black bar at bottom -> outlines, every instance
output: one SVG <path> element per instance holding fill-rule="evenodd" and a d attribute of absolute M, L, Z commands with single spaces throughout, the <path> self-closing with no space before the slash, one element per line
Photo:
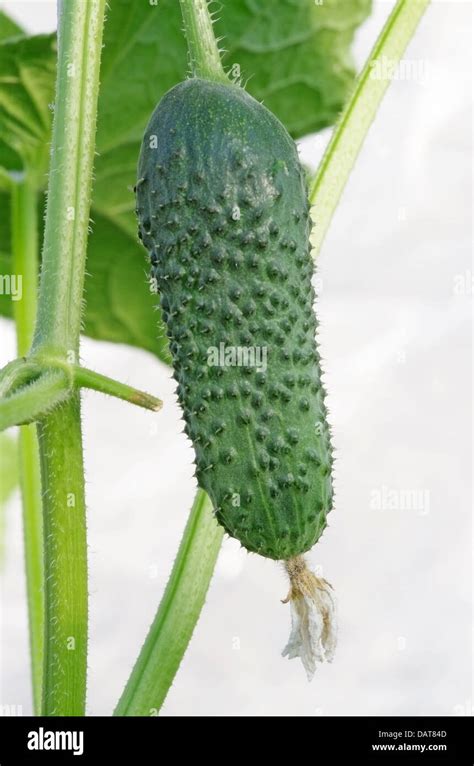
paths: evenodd
<path fill-rule="evenodd" d="M 101 717 L 79 718 L 11 718 L 0 718 L 0 766 L 43 763 L 97 763 L 106 755 L 106 763 L 150 763 L 179 758 L 221 760 L 230 755 L 245 760 L 264 755 L 266 762 L 273 756 L 300 759 L 309 757 L 313 763 L 332 762 L 371 764 L 383 763 L 420 764 L 456 764 L 470 766 L 474 763 L 472 720 L 467 717 L 385 717 L 375 718 L 353 717 L 298 717 L 281 720 L 268 717 L 242 718 L 212 717 L 210 727 L 201 717 L 177 718 L 113 718 Z"/>

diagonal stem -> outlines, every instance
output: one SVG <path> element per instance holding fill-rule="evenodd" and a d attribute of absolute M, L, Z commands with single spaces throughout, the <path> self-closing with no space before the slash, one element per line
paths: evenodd
<path fill-rule="evenodd" d="M 398 0 L 378 38 L 372 51 L 356 83 L 353 93 L 341 115 L 319 167 L 310 191 L 310 199 L 314 224 L 312 236 L 313 254 L 317 256 L 333 215 L 357 157 L 390 81 L 386 73 L 387 67 L 383 65 L 388 61 L 391 69 L 398 64 L 420 21 L 430 0 Z"/>
<path fill-rule="evenodd" d="M 211 502 L 206 493 L 200 489 L 197 493 L 167 586 L 155 618 L 114 714 L 118 716 L 155 716 L 162 706 L 189 643 L 203 606 L 223 537 L 223 529 L 216 523 Z"/>

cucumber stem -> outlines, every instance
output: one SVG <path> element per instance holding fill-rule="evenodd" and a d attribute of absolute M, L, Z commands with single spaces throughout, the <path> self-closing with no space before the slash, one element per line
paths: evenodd
<path fill-rule="evenodd" d="M 188 48 L 191 68 L 193 76 L 230 85 L 230 81 L 225 73 L 223 68 L 217 43 L 213 30 L 212 20 L 209 11 L 207 0 L 180 0 L 181 9 Z"/>

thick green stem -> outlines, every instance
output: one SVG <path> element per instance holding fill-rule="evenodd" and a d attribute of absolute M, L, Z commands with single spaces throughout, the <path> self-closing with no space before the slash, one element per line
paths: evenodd
<path fill-rule="evenodd" d="M 81 324 L 85 264 L 89 223 L 92 174 L 95 142 L 97 102 L 105 0 L 68 0 L 60 5 L 61 11 L 58 30 L 58 64 L 48 194 L 47 201 L 38 318 L 33 345 L 34 352 L 40 349 L 61 357 L 67 355 L 70 362 L 77 362 Z"/>
<path fill-rule="evenodd" d="M 385 92 L 390 82 L 389 72 L 398 64 L 428 5 L 430 0 L 398 0 L 379 37 L 357 81 L 354 91 L 339 120 L 318 170 L 310 192 L 310 200 L 313 206 L 312 215 L 315 224 L 312 235 L 313 254 L 317 255 L 355 161 Z"/>
<path fill-rule="evenodd" d="M 82 716 L 85 712 L 87 657 L 87 570 L 86 515 L 84 488 L 84 469 L 82 455 L 79 393 L 56 409 L 38 426 L 42 478 L 45 552 L 45 628 L 43 694 L 42 714 L 49 716 Z"/>
<path fill-rule="evenodd" d="M 171 685 L 190 640 L 204 603 L 224 532 L 214 518 L 211 501 L 203 490 L 198 491 L 165 592 L 154 621 L 114 714 L 118 716 L 152 716 L 157 715 Z"/>
<path fill-rule="evenodd" d="M 41 484 L 38 443 L 34 425 L 20 427 L 18 447 L 23 516 L 23 527 L 28 615 L 34 714 L 40 713 L 43 660 L 44 618 L 43 583 L 43 554 Z M 14 273 L 22 277 L 22 300 L 13 302 L 17 339 L 17 351 L 20 357 L 26 355 L 31 345 L 37 308 L 38 262 L 37 199 L 36 192 L 27 179 L 12 187 L 12 263 Z"/>
<path fill-rule="evenodd" d="M 60 4 L 56 93 L 38 315 L 33 344 L 33 354 L 67 360 L 69 364 L 75 364 L 78 358 L 95 139 L 98 90 L 105 0 L 69 0 Z M 83 715 L 85 710 L 87 635 L 87 574 L 84 484 L 79 392 L 43 419 L 38 427 L 43 492 L 45 585 L 45 633 L 42 713 L 46 715 Z"/>
<path fill-rule="evenodd" d="M 213 32 L 212 23 L 207 0 L 180 0 L 182 14 L 187 42 L 192 73 L 196 77 L 224 83 L 229 86 L 230 82 L 223 69 L 217 43 Z"/>

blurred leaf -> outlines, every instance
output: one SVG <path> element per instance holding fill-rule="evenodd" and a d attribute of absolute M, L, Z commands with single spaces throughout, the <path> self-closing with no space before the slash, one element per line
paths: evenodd
<path fill-rule="evenodd" d="M 54 35 L 43 35 L 32 37 L 20 37 L 3 41 L 0 46 L 0 168 L 10 176 L 28 171 L 40 188 L 44 185 L 45 174 L 47 167 L 52 117 L 50 105 L 54 100 L 54 80 L 55 74 L 56 40 Z"/>
<path fill-rule="evenodd" d="M 149 290 L 148 270 L 143 251 L 137 243 L 135 235 L 130 235 L 110 220 L 95 213 L 94 218 L 93 235 L 90 239 L 88 255 L 88 272 L 85 285 L 85 295 L 87 307 L 85 318 L 85 330 L 87 335 L 98 339 L 127 344 L 148 350 L 169 364 L 171 359 L 168 350 L 168 343 L 163 331 L 160 336 L 160 323 L 156 296 Z"/>
<path fill-rule="evenodd" d="M 19 479 L 17 443 L 16 440 L 6 433 L 1 433 L 0 436 L 0 568 L 4 559 L 5 519 L 5 507 L 8 500 L 15 489 L 18 485 Z"/>
<path fill-rule="evenodd" d="M 91 337 L 130 344 L 149 350 L 167 362 L 169 358 L 158 313 L 150 312 L 157 299 L 149 293 L 145 252 L 136 237 L 135 202 L 133 193 L 140 142 L 149 117 L 162 95 L 187 75 L 187 52 L 178 0 L 161 0 L 156 4 L 126 0 L 111 0 L 105 29 L 99 107 L 95 177 L 92 214 L 93 223 L 87 262 L 85 330 Z M 215 31 L 225 46 L 224 64 L 231 74 L 241 78 L 250 93 L 274 111 L 296 137 L 334 123 L 355 77 L 349 49 L 356 28 L 370 12 L 372 0 L 326 0 L 321 4 L 311 0 L 227 0 L 220 5 Z M 6 134 L 15 136 L 4 147 L 0 141 L 0 161 L 14 169 L 26 161 L 25 149 L 31 154 L 47 144 L 50 116 L 48 105 L 53 99 L 54 68 L 47 42 L 50 38 L 41 37 L 4 45 L 7 50 L 0 53 L 0 128 L 5 121 L 2 98 L 12 92 L 20 118 Z M 2 83 L 4 72 L 22 73 L 33 68 L 41 87 L 33 91 L 39 104 L 40 124 L 33 119 L 31 93 L 22 79 L 21 86 Z M 8 273 L 8 234 L 0 222 L 0 265 L 3 273 Z M 9 315 L 11 308 L 9 297 L 0 295 L 0 314 Z M 42 64 L 33 56 L 35 50 L 41 59 L 40 46 L 44 46 Z M 43 163 L 39 150 L 36 160 Z"/>
<path fill-rule="evenodd" d="M 23 34 L 23 31 L 19 25 L 12 19 L 6 14 L 0 10 L 0 41 L 13 37 L 15 37 Z"/>
<path fill-rule="evenodd" d="M 250 93 L 279 117 L 292 135 L 296 138 L 332 125 L 341 111 L 354 79 L 354 68 L 350 50 L 355 30 L 371 12 L 371 0 L 278 0 L 254 0 L 250 2 L 223 3 L 222 18 L 217 24 L 217 33 L 224 36 L 223 44 L 227 51 L 223 62 L 231 73 L 240 69 L 244 84 Z"/>
<path fill-rule="evenodd" d="M 143 249 L 137 242 L 134 232 L 132 236 L 114 222 L 95 212 L 93 225 L 94 235 L 90 238 L 88 254 L 88 269 L 85 281 L 85 296 L 87 304 L 84 321 L 84 330 L 87 335 L 95 339 L 128 344 L 150 351 L 167 363 L 171 361 L 166 338 L 159 335 L 159 314 L 156 308 L 156 296 L 150 292 L 146 262 Z M 9 195 L 0 192 L 0 275 L 11 273 L 9 217 Z M 12 317 L 12 298 L 0 291 L 0 316 Z"/>

